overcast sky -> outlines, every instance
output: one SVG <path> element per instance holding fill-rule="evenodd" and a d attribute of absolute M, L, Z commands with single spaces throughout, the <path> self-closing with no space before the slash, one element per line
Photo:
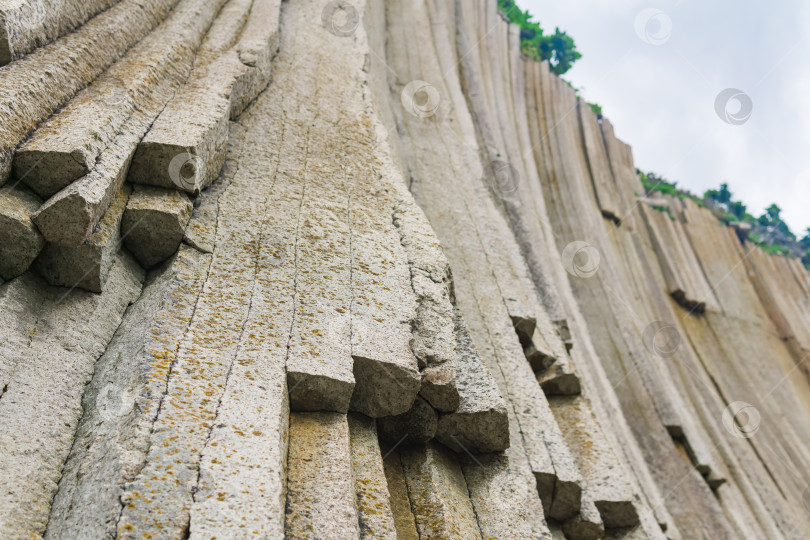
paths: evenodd
<path fill-rule="evenodd" d="M 637 167 L 657 173 L 698 194 L 727 181 L 735 197 L 748 205 L 748 211 L 757 217 L 773 201 L 782 208 L 785 221 L 799 237 L 810 224 L 810 38 L 810 3 L 803 0 L 721 0 L 648 2 L 631 0 L 518 0 L 518 4 L 531 12 L 547 33 L 558 26 L 574 38 L 582 57 L 564 77 L 583 90 L 584 99 L 601 104 L 604 115 L 613 122 L 617 135 L 632 146 Z M 730 87 L 745 93 L 736 99 L 721 100 L 716 112 L 717 96 Z"/>

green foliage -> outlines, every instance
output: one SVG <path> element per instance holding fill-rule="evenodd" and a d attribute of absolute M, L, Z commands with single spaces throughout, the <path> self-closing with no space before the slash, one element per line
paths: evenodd
<path fill-rule="evenodd" d="M 704 195 L 704 199 L 710 199 L 718 203 L 725 204 L 729 203 L 731 199 L 731 194 L 728 188 L 728 183 L 722 183 L 719 190 L 707 190 Z"/>
<path fill-rule="evenodd" d="M 566 73 L 581 56 L 577 49 L 573 39 L 564 32 L 560 32 L 559 28 L 555 28 L 555 33 L 550 36 L 541 36 L 539 44 L 541 59 L 548 60 L 552 70 L 555 74 L 560 75 Z"/>
<path fill-rule="evenodd" d="M 753 227 L 747 238 L 769 254 L 800 258 L 805 266 L 810 270 L 810 228 L 807 228 L 802 239 L 798 240 L 781 217 L 781 210 L 777 204 L 770 205 L 761 216 L 755 217 L 748 212 L 745 204 L 734 199 L 727 183 L 722 183 L 718 190 L 708 189 L 701 198 L 686 190 L 682 190 L 677 187 L 677 182 L 671 182 L 652 172 L 645 173 L 637 168 L 637 174 L 647 195 L 657 192 L 666 195 L 676 196 L 681 199 L 689 198 L 702 207 L 710 209 L 720 221 L 728 225 L 735 223 L 748 223 Z"/>
<path fill-rule="evenodd" d="M 602 114 L 602 107 L 596 103 L 586 102 L 587 104 L 596 115 L 601 116 Z"/>
<path fill-rule="evenodd" d="M 751 216 L 746 211 L 746 205 L 739 201 L 729 201 L 728 205 L 729 213 L 735 217 L 737 221 L 745 221 L 747 216 Z"/>
<path fill-rule="evenodd" d="M 505 14 L 510 21 L 520 27 L 521 49 L 525 55 L 538 61 L 547 60 L 553 73 L 560 75 L 566 73 L 581 56 L 577 49 L 573 39 L 564 32 L 556 28 L 554 34 L 545 35 L 539 23 L 532 20 L 532 16 L 528 11 L 524 11 L 519 8 L 514 0 L 498 0 L 498 9 Z"/>
<path fill-rule="evenodd" d="M 645 173 L 638 169 L 636 169 L 637 174 L 646 192 L 645 195 L 650 195 L 655 192 L 680 198 L 689 193 L 678 189 L 677 186 L 677 182 L 670 182 L 653 172 Z"/>

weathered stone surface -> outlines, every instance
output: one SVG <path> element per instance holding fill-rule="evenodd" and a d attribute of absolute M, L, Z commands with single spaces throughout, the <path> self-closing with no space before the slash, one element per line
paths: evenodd
<path fill-rule="evenodd" d="M 438 240 L 422 210 L 418 208 L 408 193 L 401 193 L 394 211 L 394 223 L 401 236 L 401 242 L 408 258 L 412 286 L 417 298 L 416 318 L 414 323 L 412 348 L 421 368 L 450 361 L 455 360 L 453 309 L 450 297 L 451 279 L 449 265 L 442 251 Z M 399 185 L 399 190 L 404 191 L 404 185 Z"/>
<path fill-rule="evenodd" d="M 24 186 L 16 185 L 11 185 L 0 188 L 0 278 L 9 280 L 20 275 L 27 270 L 44 246 L 45 241 L 38 229 L 34 226 L 31 217 L 41 205 L 42 200 Z"/>
<path fill-rule="evenodd" d="M 79 26 L 98 13 L 112 7 L 118 0 L 62 0 L 58 2 L 51 0 L 34 0 L 25 2 L 7 2 L 0 11 L 0 65 L 4 65 L 61 36 Z"/>
<path fill-rule="evenodd" d="M 139 471 L 125 487 L 117 534 L 126 537 L 147 534 L 181 536 L 186 529 L 227 537 L 243 524 L 263 536 L 282 537 L 284 524 L 287 393 L 284 373 L 294 309 L 295 265 L 293 231 L 267 216 L 295 215 L 300 204 L 300 186 L 282 181 L 255 182 L 257 175 L 277 173 L 268 167 L 267 156 L 257 149 L 270 147 L 267 137 L 281 117 L 272 113 L 268 94 L 250 117 L 233 146 L 239 165 L 221 180 L 220 189 L 200 195 L 213 198 L 218 212 L 193 215 L 192 222 L 199 219 L 198 229 L 211 232 L 213 250 L 210 269 L 195 308 L 183 346 L 178 349 L 159 412 L 152 419 L 147 452 L 138 460 Z M 168 460 L 181 468 L 174 476 L 162 473 Z M 148 499 L 137 496 L 147 492 L 153 495 Z"/>
<path fill-rule="evenodd" d="M 136 151 L 128 177 L 129 181 L 165 187 L 172 187 L 195 194 L 206 187 L 218 176 L 226 155 L 229 118 L 236 118 L 267 84 L 270 74 L 270 62 L 278 46 L 278 22 L 281 0 L 257 0 L 253 2 L 242 0 L 229 2 L 215 22 L 201 47 L 188 85 L 169 102 Z"/>
<path fill-rule="evenodd" d="M 620 205 L 617 199 L 618 191 L 612 175 L 597 116 L 581 98 L 577 103 L 578 114 L 580 118 L 580 124 L 582 132 L 582 141 L 594 190 L 602 215 L 619 224 L 623 216 Z"/>
<path fill-rule="evenodd" d="M 96 363 L 93 375 L 82 400 L 83 412 L 72 447 L 65 463 L 49 517 L 46 539 L 114 537 L 121 509 L 120 497 L 127 482 L 136 475 L 147 446 L 152 421 L 166 395 L 168 380 L 179 349 L 188 337 L 188 328 L 212 258 L 186 246 L 170 261 L 150 275 L 139 298 L 127 311 L 121 324 L 105 352 Z"/>
<path fill-rule="evenodd" d="M 427 367 L 422 370 L 422 383 L 419 395 L 425 399 L 439 412 L 454 412 L 460 407 L 460 399 L 456 376 L 458 361 L 454 360 L 440 364 Z"/>
<path fill-rule="evenodd" d="M 14 160 L 15 175 L 26 174 L 24 182 L 43 196 L 49 196 L 90 172 L 103 150 L 112 144 L 116 136 L 135 111 L 163 80 L 174 78 L 185 79 L 190 72 L 194 54 L 214 18 L 226 0 L 215 0 L 201 4 L 190 0 L 183 0 L 156 31 L 130 51 L 85 90 L 81 92 L 51 119 L 46 122 L 17 150 Z"/>
<path fill-rule="evenodd" d="M 393 445 L 400 442 L 415 443 L 426 443 L 436 436 L 438 415 L 428 402 L 420 397 L 417 397 L 411 409 L 399 415 L 377 418 L 377 426 L 381 436 Z"/>
<path fill-rule="evenodd" d="M 186 226 L 191 215 L 192 203 L 184 193 L 173 190 L 140 186 L 135 186 L 125 209 L 121 224 L 121 231 L 124 244 L 141 264 L 145 268 L 150 268 L 172 256 L 178 249 L 183 238 Z"/>
<path fill-rule="evenodd" d="M 299 220 L 296 242 L 296 311 L 290 343 L 290 352 L 287 362 L 287 377 L 292 410 L 326 410 L 344 412 L 348 411 L 355 387 L 351 344 L 352 282 L 352 245 L 349 203 L 345 184 L 325 175 L 313 174 L 306 186 L 307 191 L 294 219 Z"/>
<path fill-rule="evenodd" d="M 558 356 L 557 361 L 552 365 L 547 370 L 536 375 L 537 380 L 546 395 L 550 396 L 555 395 L 573 395 L 581 393 L 581 386 L 579 377 L 567 353 Z"/>
<path fill-rule="evenodd" d="M 111 145 L 101 152 L 90 173 L 60 191 L 50 198 L 34 216 L 33 220 L 48 242 L 64 246 L 77 246 L 86 240 L 92 233 L 124 182 L 130 162 L 138 140 L 142 137 L 168 98 L 180 86 L 176 80 L 170 78 L 161 82 L 158 86 L 129 119 L 122 131 L 112 140 Z"/>
<path fill-rule="evenodd" d="M 408 490 L 400 454 L 395 447 L 389 447 L 381 442 L 381 450 L 383 454 L 384 471 L 391 499 L 391 507 L 393 515 L 397 538 L 407 540 L 420 540 L 409 498 Z"/>
<path fill-rule="evenodd" d="M 416 302 L 398 233 L 391 222 L 392 207 L 387 215 L 372 193 L 360 192 L 353 199 L 351 212 L 352 220 L 352 348 L 353 368 L 356 385 L 351 404 L 352 409 L 374 417 L 396 415 L 409 410 L 422 385 L 415 356 L 410 348 L 411 322 L 416 316 Z"/>
<path fill-rule="evenodd" d="M 38 318 L 38 308 L 44 300 L 44 291 L 41 287 L 37 287 L 35 278 L 22 277 L 18 280 L 22 283 L 15 286 L 13 281 L 9 282 L 8 286 L 0 287 L 0 312 L 6 314 L 7 324 L 0 327 L 0 349 L 2 353 L 0 365 L 0 398 L 5 392 L 18 364 L 24 360 L 23 355 L 17 352 L 26 350 L 31 335 L 35 332 Z"/>
<path fill-rule="evenodd" d="M 627 473 L 618 461 L 590 409 L 590 405 L 584 397 L 556 397 L 549 401 L 558 424 L 584 478 L 584 490 L 583 497 L 587 499 L 597 508 L 606 529 L 631 528 L 639 525 L 639 515 L 635 508 L 633 492 L 630 485 L 625 479 Z"/>
<path fill-rule="evenodd" d="M 470 338 L 468 329 L 460 313 L 456 312 L 455 318 L 456 350 L 458 359 L 455 364 L 457 385 L 461 401 L 457 410 L 440 416 L 436 435 L 438 440 L 457 452 L 473 452 L 477 453 L 502 451 L 510 446 L 510 438 L 506 406 L 494 380 L 484 365 Z"/>
<path fill-rule="evenodd" d="M 3 304 L 15 298 L 25 302 L 29 313 L 18 322 L 27 332 L 24 340 L 4 340 L 0 346 L 0 360 L 3 389 L 0 399 L 0 473 L 4 479 L 0 495 L 0 535 L 7 539 L 43 536 L 48 519 L 48 514 L 82 411 L 82 392 L 92 376 L 97 358 L 101 356 L 119 324 L 125 309 L 140 293 L 142 272 L 129 256 L 116 257 L 102 295 L 50 287 L 30 273 L 4 285 Z"/>
<path fill-rule="evenodd" d="M 349 413 L 348 420 L 350 439 L 351 455 L 360 531 L 360 538 L 394 540 L 398 538 L 392 506 L 390 491 L 385 473 L 374 420 L 356 413 Z"/>
<path fill-rule="evenodd" d="M 539 330 L 535 329 L 530 339 L 527 343 L 523 343 L 524 351 L 527 360 L 535 373 L 543 373 L 557 361 L 551 348 L 546 342 Z"/>
<path fill-rule="evenodd" d="M 227 149 L 228 123 L 230 111 L 229 84 L 236 69 L 229 54 L 194 70 L 191 82 L 167 104 L 144 138 L 139 142 L 127 177 L 130 182 L 181 190 L 195 195 L 208 186 L 219 174 L 224 162 Z"/>
<path fill-rule="evenodd" d="M 229 185 L 239 168 L 239 162 L 238 157 L 241 152 L 245 128 L 236 122 L 231 122 L 229 130 L 229 146 L 228 151 L 221 175 L 201 196 L 194 200 L 194 205 L 191 218 L 185 230 L 184 242 L 189 245 L 205 253 L 212 253 L 216 244 L 216 220 L 219 209 L 218 204 L 219 198 Z"/>
<path fill-rule="evenodd" d="M 236 77 L 231 94 L 231 106 L 230 111 L 231 119 L 236 119 L 267 85 L 271 75 L 271 61 L 279 46 L 279 21 L 281 0 L 254 0 L 252 5 L 250 18 L 242 31 L 236 50 L 239 60 L 244 67 Z"/>
<path fill-rule="evenodd" d="M 71 288 L 77 287 L 94 292 L 101 292 L 108 272 L 114 261 L 121 244 L 120 226 L 121 221 L 131 189 L 128 185 L 122 185 L 93 234 L 79 246 L 62 246 L 54 244 L 47 244 L 34 264 L 35 269 L 51 284 Z"/>
<path fill-rule="evenodd" d="M 514 254 L 519 253 L 504 221 L 493 205 L 483 183 L 468 181 L 477 176 L 470 165 L 477 161 L 476 135 L 457 73 L 457 58 L 452 55 L 454 48 L 448 36 L 457 34 L 428 20 L 429 9 L 403 4 L 389 14 L 389 21 L 422 21 L 409 24 L 407 29 L 392 24 L 389 30 L 389 61 L 397 73 L 397 80 L 391 89 L 391 103 L 396 105 L 397 117 L 403 124 L 397 128 L 403 135 L 404 152 L 409 158 L 412 191 L 439 234 L 445 252 L 454 271 L 456 298 L 481 356 L 498 383 L 499 391 L 509 401 L 510 425 L 517 421 L 517 440 L 511 440 L 512 446 L 522 450 L 529 465 L 524 467 L 510 461 L 498 478 L 519 485 L 531 485 L 536 493 L 538 478 L 549 478 L 542 488 L 549 504 L 554 493 L 556 473 L 543 431 L 554 437 L 553 418 L 541 390 L 532 376 L 511 321 L 523 299 L 528 314 L 531 310 L 526 291 L 532 290 L 524 265 Z M 398 106 L 407 81 L 417 78 L 430 81 L 440 96 L 439 109 L 428 121 Z M 564 443 L 554 449 L 560 455 L 561 499 L 576 502 L 577 474 L 569 456 L 565 463 Z M 522 498 L 517 506 L 504 515 L 503 522 L 518 522 L 521 515 L 528 516 L 531 523 L 537 523 L 540 506 Z M 441 8 L 434 6 L 431 12 L 441 16 Z M 480 21 L 481 35 L 485 34 L 486 23 Z M 574 505 L 565 509 L 574 513 L 579 508 Z M 454 24 L 465 24 L 453 14 Z M 502 288 L 502 284 L 517 288 L 513 291 Z M 435 39 L 439 41 L 438 47 L 429 44 Z M 414 28 L 422 33 L 413 36 Z M 448 100 L 444 109 L 441 100 Z"/>
<path fill-rule="evenodd" d="M 503 454 L 467 455 L 461 458 L 462 467 L 469 491 L 471 500 L 481 529 L 482 538 L 489 540 L 512 537 L 519 538 L 535 538 L 547 540 L 551 537 L 537 492 L 536 482 L 521 482 L 522 478 L 532 476 L 524 453 L 519 448 L 512 446 Z M 519 433 L 515 433 L 514 438 L 518 438 Z"/>
<path fill-rule="evenodd" d="M 123 0 L 89 21 L 82 27 L 51 44 L 13 63 L 0 72 L 0 84 L 4 97 L 4 106 L 0 108 L 0 123 L 5 127 L 0 133 L 0 185 L 4 184 L 11 170 L 14 148 L 42 121 L 93 80 L 162 21 L 175 5 L 178 0 Z M 17 170 L 18 178 L 25 177 L 41 164 L 36 158 L 29 166 Z M 19 108 L 13 104 L 25 103 L 27 107 Z"/>
<path fill-rule="evenodd" d="M 810 431 L 806 357 L 810 347 L 810 277 L 799 261 L 769 256 L 687 200 L 667 199 L 669 215 L 647 209 L 629 146 L 616 138 L 607 118 L 596 119 L 547 65 L 521 56 L 520 30 L 497 11 L 497 0 L 441 2 L 229 0 L 220 11 L 199 0 L 184 0 L 171 15 L 172 1 L 123 0 L 74 31 L 0 69 L 0 183 L 5 182 L 12 152 L 30 131 L 79 92 L 88 110 L 115 113 L 86 118 L 94 168 L 46 204 L 38 228 L 51 247 L 76 250 L 88 235 L 102 241 L 76 264 L 114 261 L 99 294 L 49 287 L 32 271 L 0 282 L 0 467 L 7 481 L 0 490 L 0 537 L 283 538 L 288 526 L 304 524 L 289 537 L 404 538 L 648 538 L 657 540 L 806 537 Z M 120 212 L 104 212 L 123 182 L 129 159 L 154 117 L 180 140 L 194 129 L 225 167 L 212 161 L 183 237 L 177 254 L 153 269 L 139 297 L 141 269 L 116 240 Z M 214 24 L 199 29 L 200 44 L 164 57 L 166 66 L 134 66 L 125 51 L 162 50 L 182 37 L 148 30 L 183 12 L 200 24 L 208 9 Z M 66 0 L 63 15 L 51 0 L 14 1 L 14 9 L 49 12 L 46 34 L 74 16 L 75 0 Z M 562 253 L 571 242 L 585 242 L 598 252 L 600 263 L 584 276 Z M 108 73 L 117 73 L 144 92 L 129 95 L 124 116 Z M 644 336 L 666 324 L 677 351 L 663 350 Z M 723 411 L 745 399 L 747 416 L 728 421 Z M 311 427 L 289 433 L 290 406 Z M 459 341 L 453 309 L 464 315 L 465 333 Z M 11 211 L 30 215 L 35 198 Z"/>
<path fill-rule="evenodd" d="M 285 531 L 285 538 L 324 538 L 345 539 L 360 538 L 360 533 L 347 420 L 346 414 L 330 413 L 292 413 L 290 420 L 290 439 L 287 466 L 287 497 Z"/>
<path fill-rule="evenodd" d="M 480 530 L 470 501 L 466 483 L 460 466 L 449 451 L 434 443 L 430 443 L 426 446 L 407 448 L 400 453 L 413 513 L 420 538 L 481 538 Z"/>
<path fill-rule="evenodd" d="M 718 311 L 719 305 L 703 272 L 681 222 L 667 214 L 640 205 L 639 211 L 649 231 L 669 292 L 676 301 L 691 312 L 701 312 L 707 309 Z M 667 206 L 670 201 L 666 198 Z"/>

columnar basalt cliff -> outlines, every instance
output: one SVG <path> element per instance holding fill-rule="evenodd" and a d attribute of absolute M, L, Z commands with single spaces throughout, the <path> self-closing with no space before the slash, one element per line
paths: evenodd
<path fill-rule="evenodd" d="M 290 538 L 797 539 L 810 537 L 810 275 L 797 260 L 768 255 L 687 199 L 644 199 L 629 147 L 546 65 L 521 56 L 519 29 L 502 19 L 494 0 L 94 0 L 0 0 L 0 344 L 0 538 Z"/>

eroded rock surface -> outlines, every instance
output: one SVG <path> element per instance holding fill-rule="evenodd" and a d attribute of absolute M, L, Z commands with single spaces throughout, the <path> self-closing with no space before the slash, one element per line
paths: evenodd
<path fill-rule="evenodd" d="M 807 507 L 810 463 L 810 275 L 798 261 L 768 255 L 687 199 L 643 199 L 630 148 L 548 68 L 520 53 L 520 31 L 497 12 L 497 1 L 267 0 L 14 0 L 0 10 L 0 259 L 0 537 L 5 538 L 585 539 L 806 538 L 810 532 Z"/>

